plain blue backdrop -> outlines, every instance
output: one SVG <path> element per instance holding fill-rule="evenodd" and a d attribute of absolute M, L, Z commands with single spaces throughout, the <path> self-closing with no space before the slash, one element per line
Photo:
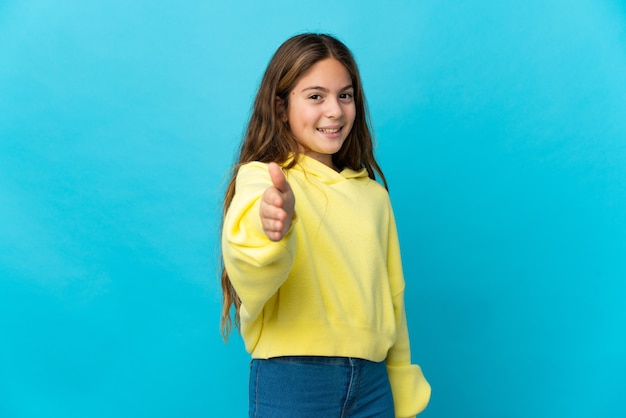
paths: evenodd
<path fill-rule="evenodd" d="M 404 255 L 412 351 L 434 388 L 425 418 L 625 417 L 626 361 L 626 6 L 619 0 L 517 1 L 318 1 L 314 2 L 90 1 L 5 0 L 0 2 L 0 416 L 9 418 L 158 417 L 245 417 L 249 360 L 238 336 L 226 346 L 219 335 L 220 294 L 216 262 L 222 190 L 261 75 L 274 50 L 289 36 L 308 30 L 334 33 L 351 47 L 361 68 L 377 138 L 377 153 L 390 184 Z"/>

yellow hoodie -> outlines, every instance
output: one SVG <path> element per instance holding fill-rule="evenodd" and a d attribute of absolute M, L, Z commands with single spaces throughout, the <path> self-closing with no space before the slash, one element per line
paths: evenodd
<path fill-rule="evenodd" d="M 360 358 L 378 362 L 386 361 L 397 417 L 412 417 L 424 409 L 430 397 L 430 387 L 418 366 L 411 363 L 409 342 L 404 305 L 404 283 L 398 238 L 392 209 L 387 191 L 378 183 L 369 178 L 365 169 L 358 171 L 345 169 L 339 173 L 314 159 L 303 156 L 297 164 L 285 174 L 295 196 L 295 215 L 290 230 L 280 242 L 271 242 L 263 231 L 259 211 L 260 199 L 264 191 L 272 185 L 266 163 L 253 162 L 242 166 L 237 173 L 235 195 L 225 217 L 222 238 L 222 248 L 225 266 L 234 287 L 242 302 L 240 313 L 241 330 L 247 351 L 255 358 L 295 355 L 336 356 Z"/>

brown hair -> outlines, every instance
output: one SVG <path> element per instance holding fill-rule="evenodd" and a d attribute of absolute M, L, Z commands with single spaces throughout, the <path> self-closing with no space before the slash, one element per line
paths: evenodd
<path fill-rule="evenodd" d="M 286 41 L 278 48 L 267 67 L 254 102 L 252 112 L 236 163 L 232 170 L 231 177 L 225 193 L 223 215 L 225 215 L 235 193 L 235 181 L 238 169 L 244 164 L 253 161 L 268 162 L 276 162 L 288 169 L 297 164 L 300 152 L 297 140 L 290 131 L 288 122 L 284 121 L 283 115 L 289 105 L 288 100 L 289 94 L 300 78 L 316 63 L 327 58 L 334 58 L 343 64 L 350 75 L 354 92 L 356 114 L 353 126 L 341 149 L 333 157 L 333 162 L 339 169 L 348 168 L 355 170 L 366 169 L 370 178 L 375 179 L 377 174 L 387 188 L 386 179 L 374 157 L 373 148 L 373 139 L 367 106 L 357 65 L 349 49 L 339 40 L 329 35 L 307 33 L 294 36 Z M 235 306 L 234 324 L 239 328 L 239 312 L 241 301 L 232 285 L 221 259 L 222 275 L 223 305 L 221 321 L 221 328 L 224 339 L 227 339 L 232 327 L 231 306 Z"/>

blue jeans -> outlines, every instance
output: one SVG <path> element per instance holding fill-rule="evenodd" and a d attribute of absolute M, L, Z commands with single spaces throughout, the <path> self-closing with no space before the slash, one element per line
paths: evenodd
<path fill-rule="evenodd" d="M 394 418 L 393 400 L 385 363 L 377 363 L 360 359 L 337 357 L 292 356 L 267 359 L 253 359 L 251 363 L 249 390 L 249 418 Z"/>

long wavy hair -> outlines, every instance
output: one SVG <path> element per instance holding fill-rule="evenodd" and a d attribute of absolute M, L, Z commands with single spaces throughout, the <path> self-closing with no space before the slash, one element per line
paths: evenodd
<path fill-rule="evenodd" d="M 290 130 L 284 115 L 289 106 L 289 94 L 303 75 L 316 63 L 327 58 L 334 58 L 345 66 L 351 78 L 354 94 L 356 114 L 352 129 L 338 152 L 333 155 L 333 162 L 339 169 L 348 168 L 355 170 L 366 169 L 370 178 L 375 180 L 377 174 L 386 188 L 386 179 L 374 156 L 371 124 L 360 76 L 354 57 L 346 45 L 334 37 L 326 34 L 305 33 L 294 36 L 283 43 L 274 54 L 265 72 L 255 99 L 246 132 L 224 196 L 223 217 L 227 211 L 235 193 L 235 181 L 238 170 L 243 164 L 254 161 L 265 162 L 277 162 L 286 169 L 292 168 L 298 161 L 301 151 L 297 140 Z M 226 341 L 234 325 L 239 328 L 239 314 L 241 301 L 234 288 L 224 267 L 223 257 L 220 257 L 221 268 L 222 304 L 221 329 L 223 337 Z M 230 315 L 233 304 L 235 309 L 234 318 Z"/>

